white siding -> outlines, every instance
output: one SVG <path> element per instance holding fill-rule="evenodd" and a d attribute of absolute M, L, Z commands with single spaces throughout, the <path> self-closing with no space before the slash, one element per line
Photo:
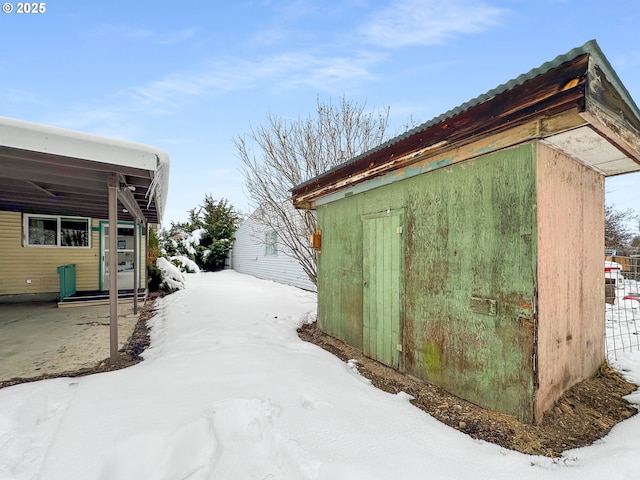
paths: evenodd
<path fill-rule="evenodd" d="M 277 255 L 266 255 L 265 242 L 265 236 L 270 229 L 259 224 L 250 216 L 235 233 L 235 240 L 231 254 L 231 268 L 240 273 L 252 275 L 258 278 L 266 279 L 312 291 L 316 291 L 316 287 L 309 279 L 298 262 L 290 256 L 285 254 L 285 248 L 281 241 L 277 241 Z"/>

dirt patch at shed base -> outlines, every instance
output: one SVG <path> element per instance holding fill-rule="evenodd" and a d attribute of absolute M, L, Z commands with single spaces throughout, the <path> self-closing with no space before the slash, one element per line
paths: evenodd
<path fill-rule="evenodd" d="M 352 359 L 356 360 L 359 373 L 368 379 L 378 388 L 391 393 L 406 392 L 414 398 L 410 402 L 443 423 L 467 434 L 476 439 L 484 440 L 526 454 L 559 457 L 567 450 L 588 445 L 603 437 L 618 423 L 636 414 L 638 410 L 622 398 L 635 391 L 637 386 L 627 381 L 616 371 L 607 365 L 603 366 L 597 376 L 580 382 L 567 391 L 544 416 L 543 422 L 539 425 L 525 424 L 510 416 L 482 408 L 455 396 L 438 387 L 410 377 L 366 357 L 357 349 L 320 331 L 315 323 L 302 325 L 297 331 L 301 339 L 316 344 L 345 361 Z"/>

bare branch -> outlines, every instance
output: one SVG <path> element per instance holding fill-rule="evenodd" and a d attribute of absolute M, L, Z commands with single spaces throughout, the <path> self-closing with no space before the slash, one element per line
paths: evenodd
<path fill-rule="evenodd" d="M 292 206 L 290 190 L 295 186 L 328 170 L 384 142 L 388 125 L 389 107 L 376 111 L 365 111 L 365 107 L 343 97 L 336 103 L 322 103 L 318 98 L 315 116 L 291 121 L 269 114 L 265 125 L 252 128 L 247 134 L 234 138 L 238 156 L 242 162 L 241 170 L 244 176 L 246 191 L 256 212 L 254 214 L 257 221 L 263 225 L 278 232 L 279 238 L 286 247 L 283 251 L 297 260 L 312 282 L 316 285 L 316 253 L 308 245 L 308 236 L 316 230 L 315 211 L 297 210 Z"/>

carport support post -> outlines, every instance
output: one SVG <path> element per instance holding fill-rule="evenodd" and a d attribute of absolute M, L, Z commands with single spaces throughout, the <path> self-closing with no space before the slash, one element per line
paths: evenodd
<path fill-rule="evenodd" d="M 134 247 L 133 272 L 134 277 L 133 282 L 134 291 L 133 302 L 133 313 L 136 314 L 138 313 L 138 282 L 140 266 L 139 263 L 139 243 L 140 239 L 138 218 L 135 216 L 134 227 Z"/>
<path fill-rule="evenodd" d="M 118 223 L 117 202 L 117 196 L 118 184 L 116 174 L 110 174 L 108 179 L 109 223 L 109 307 L 110 329 L 110 362 L 115 363 L 117 359 L 118 347 L 118 327 L 117 323 L 118 317 L 118 298 L 117 269 L 118 265 L 117 256 Z"/>

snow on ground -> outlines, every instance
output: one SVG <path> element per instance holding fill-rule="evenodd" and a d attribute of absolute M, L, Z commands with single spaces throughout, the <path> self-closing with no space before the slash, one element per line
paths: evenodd
<path fill-rule="evenodd" d="M 522 455 L 469 437 L 442 424 L 410 404 L 408 394 L 393 395 L 376 389 L 358 374 L 352 362 L 343 362 L 316 346 L 298 340 L 295 328 L 315 310 L 315 294 L 229 271 L 187 275 L 186 288 L 160 300 L 158 313 L 152 321 L 152 346 L 145 354 L 145 361 L 128 369 L 80 378 L 63 378 L 19 385 L 0 390 L 0 479 L 79 480 L 329 479 L 335 480 L 427 478 L 446 479 L 631 479 L 640 477 L 640 414 L 616 426 L 606 438 L 589 447 L 570 451 L 560 460 Z M 632 381 L 640 382 L 640 354 L 622 354 L 616 363 Z M 638 392 L 631 399 L 640 403 Z"/>

